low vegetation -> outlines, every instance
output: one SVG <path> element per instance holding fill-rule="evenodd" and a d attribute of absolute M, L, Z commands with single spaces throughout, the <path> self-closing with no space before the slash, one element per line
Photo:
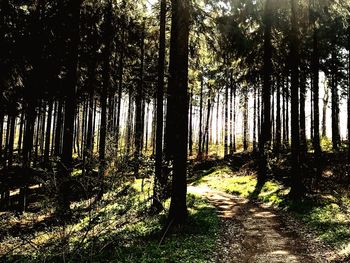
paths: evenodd
<path fill-rule="evenodd" d="M 1 261 L 12 262 L 24 261 L 29 262 L 80 262 L 88 259 L 94 262 L 206 262 L 212 255 L 219 226 L 219 221 L 214 208 L 199 196 L 188 193 L 188 203 L 189 213 L 188 224 L 180 231 L 169 231 L 166 216 L 170 201 L 165 202 L 166 208 L 162 213 L 152 216 L 147 212 L 150 205 L 150 190 L 152 186 L 150 178 L 145 179 L 137 179 L 126 183 L 121 187 L 109 189 L 100 202 L 94 205 L 91 200 L 83 200 L 72 203 L 73 217 L 72 222 L 62 225 L 55 221 L 51 221 L 53 215 L 48 207 L 40 216 L 28 212 L 22 215 L 14 215 L 10 213 L 3 213 L 0 226 L 7 231 L 1 239 Z M 12 222 L 12 226 L 5 226 L 6 222 Z"/>
<path fill-rule="evenodd" d="M 232 167 L 229 162 L 225 162 L 205 170 L 200 170 L 195 173 L 205 175 L 194 181 L 193 185 L 207 185 L 218 190 L 251 199 L 251 200 L 271 207 L 272 208 L 285 211 L 301 222 L 319 239 L 332 246 L 340 256 L 345 257 L 350 255 L 350 200 L 346 192 L 339 189 L 340 193 L 333 191 L 332 193 L 316 192 L 312 194 L 308 194 L 305 198 L 297 202 L 291 200 L 287 197 L 290 189 L 287 183 L 277 178 L 270 178 L 260 189 L 256 189 L 257 181 L 255 173 L 246 168 L 239 169 L 238 171 L 232 171 Z"/>

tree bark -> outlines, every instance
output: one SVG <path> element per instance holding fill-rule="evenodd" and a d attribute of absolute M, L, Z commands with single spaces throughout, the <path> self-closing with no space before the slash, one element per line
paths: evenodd
<path fill-rule="evenodd" d="M 290 40 L 291 52 L 290 56 L 291 60 L 290 67 L 291 65 L 291 140 L 292 162 L 291 187 L 290 196 L 295 199 L 300 198 L 302 193 L 303 193 L 300 170 L 300 142 L 299 135 L 300 137 L 299 114 L 299 49 L 299 42 L 297 32 L 297 28 L 298 26 L 296 10 L 297 6 L 297 0 L 291 0 L 291 35 Z"/>
<path fill-rule="evenodd" d="M 276 127 L 275 150 L 278 154 L 279 153 L 281 146 L 281 105 L 280 96 L 281 98 L 280 89 L 281 89 L 280 76 L 277 76 L 276 95 L 277 96 L 276 101 L 276 110 L 277 108 L 276 117 Z"/>
<path fill-rule="evenodd" d="M 176 123 L 176 125 L 171 127 L 174 131 L 175 137 L 172 139 L 176 142 L 177 146 L 173 153 L 174 158 L 173 169 L 173 176 L 171 200 L 168 219 L 174 225 L 179 225 L 184 224 L 187 216 L 186 196 L 187 188 L 186 176 L 187 164 L 188 118 L 188 50 L 189 34 L 190 4 L 188 0 L 172 0 L 172 21 L 171 32 L 169 78 L 169 95 L 174 98 L 169 102 L 174 104 L 169 108 L 177 111 L 170 115 L 174 118 L 172 123 Z"/>
<path fill-rule="evenodd" d="M 264 74 L 262 95 L 263 113 L 263 119 L 259 145 L 260 158 L 258 176 L 258 183 L 261 184 L 265 181 L 267 174 L 267 155 L 266 151 L 270 144 L 271 138 L 271 77 L 273 68 L 272 61 L 272 21 L 272 9 L 270 0 L 266 0 L 265 4 L 264 17 L 264 37 L 263 74 Z"/>
<path fill-rule="evenodd" d="M 203 89 L 204 83 L 203 76 L 201 76 L 200 93 L 200 100 L 199 117 L 199 131 L 198 140 L 199 138 L 198 145 L 198 152 L 197 159 L 200 160 L 201 160 L 203 156 L 202 147 L 202 134 L 203 134 L 202 130 L 203 124 L 202 125 L 203 119 Z"/>
<path fill-rule="evenodd" d="M 67 12 L 65 18 L 67 23 L 64 29 L 67 36 L 66 57 L 67 55 L 67 73 L 66 77 L 67 85 L 65 91 L 65 104 L 64 102 L 65 110 L 64 117 L 63 140 L 63 145 L 61 157 L 63 165 L 59 182 L 59 199 L 58 214 L 64 221 L 68 215 L 69 218 L 70 210 L 70 201 L 67 197 L 69 196 L 69 188 L 67 184 L 69 179 L 72 162 L 73 136 L 75 115 L 76 111 L 76 96 L 77 76 L 78 54 L 78 50 L 80 37 L 79 33 L 80 13 L 81 1 L 69 0 L 66 4 L 65 8 Z"/>
<path fill-rule="evenodd" d="M 139 171 L 140 157 L 142 141 L 142 107 L 143 89 L 143 85 L 144 63 L 144 44 L 145 38 L 144 34 L 145 28 L 143 24 L 143 27 L 141 37 L 141 44 L 140 48 L 141 52 L 141 56 L 140 73 L 139 71 L 140 76 L 139 85 L 138 83 L 135 99 L 136 110 L 135 113 L 135 143 L 134 162 L 135 160 L 134 174 L 137 178 L 139 175 Z"/>
<path fill-rule="evenodd" d="M 331 93 L 332 97 L 331 100 L 332 116 L 331 121 L 332 119 L 332 139 L 333 149 L 338 152 L 340 144 L 339 121 L 339 99 L 338 90 L 337 73 L 338 75 L 336 63 L 337 58 L 336 53 L 334 41 L 333 43 L 334 47 L 332 51 L 332 60 L 331 81 Z"/>
<path fill-rule="evenodd" d="M 48 116 L 46 129 L 45 142 L 44 158 L 44 162 L 47 164 L 49 160 L 50 148 L 50 144 L 51 128 L 52 120 L 53 102 L 51 98 L 48 103 L 49 105 L 48 112 Z"/>

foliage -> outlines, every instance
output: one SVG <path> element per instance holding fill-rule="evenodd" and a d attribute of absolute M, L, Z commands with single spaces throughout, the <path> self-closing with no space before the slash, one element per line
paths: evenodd
<path fill-rule="evenodd" d="M 273 208 L 286 211 L 305 224 L 309 229 L 313 230 L 316 236 L 320 239 L 333 246 L 342 256 L 350 254 L 349 244 L 350 242 L 350 200 L 348 196 L 342 194 L 341 196 L 334 194 L 307 197 L 303 200 L 299 201 L 292 201 L 288 199 L 289 188 L 282 183 L 273 179 L 266 182 L 261 188 L 256 187 L 257 181 L 255 175 L 240 175 L 243 171 L 233 172 L 228 165 L 219 165 L 207 170 L 197 171 L 204 176 L 197 180 L 194 184 L 199 184 L 208 185 L 213 188 L 263 203 Z"/>
<path fill-rule="evenodd" d="M 9 262 L 40 262 L 44 261 L 57 262 L 80 262 L 88 258 L 95 262 L 107 261 L 112 262 L 207 262 L 210 258 L 214 248 L 219 225 L 215 209 L 209 204 L 198 196 L 188 194 L 188 200 L 189 216 L 188 223 L 181 232 L 168 233 L 164 238 L 163 234 L 166 227 L 166 210 L 158 215 L 151 216 L 146 213 L 149 206 L 149 192 L 152 186 L 152 181 L 148 178 L 125 183 L 122 187 L 111 188 L 104 196 L 100 203 L 91 208 L 91 200 L 81 200 L 72 204 L 75 220 L 64 226 L 58 225 L 46 226 L 45 220 L 51 216 L 43 215 L 38 218 L 31 218 L 30 212 L 20 217 L 24 225 L 26 220 L 43 220 L 36 223 L 45 225 L 44 229 L 34 228 L 32 233 L 26 234 L 22 233 L 20 239 L 7 234 L 3 239 L 1 253 L 9 253 L 0 259 Z M 169 206 L 169 199 L 164 203 L 167 210 Z"/>

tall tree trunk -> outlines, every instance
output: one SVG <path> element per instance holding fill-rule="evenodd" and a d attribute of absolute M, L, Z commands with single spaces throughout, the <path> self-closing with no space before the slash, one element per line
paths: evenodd
<path fill-rule="evenodd" d="M 86 153 L 84 154 L 84 158 L 83 162 L 84 168 L 85 168 L 86 165 L 86 171 L 90 172 L 92 168 L 90 164 L 91 164 L 91 160 L 93 153 L 93 142 L 92 144 L 93 136 L 93 128 L 94 108 L 94 89 L 95 88 L 91 87 L 89 96 L 88 111 L 88 122 L 87 126 L 86 145 Z M 87 167 L 86 162 L 85 158 L 87 158 Z M 85 173 L 85 169 L 84 170 L 83 173 Z"/>
<path fill-rule="evenodd" d="M 313 40 L 313 44 L 312 63 L 311 67 L 312 79 L 312 90 L 311 92 L 313 96 L 312 100 L 313 104 L 313 145 L 315 157 L 316 176 L 320 178 L 320 172 L 321 159 L 320 161 L 321 153 L 320 139 L 319 128 L 319 61 L 318 33 L 314 24 Z"/>
<path fill-rule="evenodd" d="M 12 167 L 13 163 L 13 152 L 14 146 L 15 130 L 16 117 L 14 111 L 12 114 L 11 112 L 10 123 L 10 131 L 9 135 L 8 152 L 8 167 Z"/>
<path fill-rule="evenodd" d="M 267 148 L 269 147 L 271 139 L 271 77 L 273 68 L 272 61 L 272 40 L 271 42 L 272 34 L 272 13 L 271 0 L 266 0 L 265 4 L 264 17 L 264 39 L 263 72 L 264 76 L 263 85 L 262 95 L 263 111 L 263 119 L 259 144 L 260 160 L 259 164 L 258 181 L 260 185 L 264 183 L 267 175 Z"/>
<path fill-rule="evenodd" d="M 39 141 L 40 133 L 39 135 L 40 130 L 40 126 L 42 117 L 42 105 L 40 101 L 39 104 L 39 108 L 36 125 L 35 137 L 34 150 L 34 157 L 33 164 L 35 167 L 38 161 L 39 145 Z"/>
<path fill-rule="evenodd" d="M 284 83 L 284 78 L 282 74 L 282 81 L 281 85 L 282 91 L 282 117 L 283 135 L 282 143 L 283 147 L 286 140 L 286 131 L 287 133 L 286 124 L 286 91 Z"/>
<path fill-rule="evenodd" d="M 216 117 L 216 145 L 219 145 L 220 141 L 219 140 L 219 115 L 220 99 L 220 92 L 218 92 L 217 101 Z"/>
<path fill-rule="evenodd" d="M 257 119 L 256 121 L 257 113 L 256 115 L 257 101 L 257 92 L 256 88 L 254 88 L 253 95 L 253 152 L 256 152 L 256 127 Z"/>
<path fill-rule="evenodd" d="M 10 126 L 11 122 L 10 117 L 11 116 L 7 115 L 6 127 L 5 144 L 4 157 L 3 162 L 3 166 L 5 167 L 7 166 L 8 154 L 9 142 Z"/>
<path fill-rule="evenodd" d="M 126 146 L 126 155 L 128 156 L 130 155 L 131 141 L 132 128 L 132 123 L 134 108 L 134 104 L 132 96 L 132 91 L 130 88 L 128 97 L 128 108 L 127 123 L 126 140 L 125 142 Z"/>
<path fill-rule="evenodd" d="M 233 153 L 237 152 L 236 151 L 236 87 L 234 84 L 233 89 L 233 126 L 232 130 L 233 136 Z"/>
<path fill-rule="evenodd" d="M 275 139 L 275 80 L 276 79 L 272 78 L 271 93 L 271 123 L 272 129 L 271 140 L 271 144 L 269 145 L 273 145 L 273 143 Z"/>
<path fill-rule="evenodd" d="M 124 65 L 124 39 L 125 35 L 124 28 L 120 29 L 122 30 L 121 39 L 122 37 L 121 50 L 119 60 L 119 71 L 118 78 L 119 76 L 118 83 L 118 93 L 117 104 L 118 104 L 117 108 L 116 127 L 116 151 L 118 156 L 119 141 L 120 139 L 120 132 L 121 134 L 120 127 L 121 108 L 122 96 L 123 79 Z"/>
<path fill-rule="evenodd" d="M 289 77 L 287 74 L 286 89 L 286 140 L 285 144 L 287 148 L 289 148 L 289 144 L 290 136 L 289 138 L 290 132 L 290 88 L 289 81 Z M 289 73 L 289 70 L 288 71 Z"/>
<path fill-rule="evenodd" d="M 202 125 L 203 119 L 203 93 L 204 79 L 203 75 L 201 78 L 200 91 L 200 100 L 199 117 L 199 132 L 198 139 L 199 137 L 198 146 L 198 152 L 197 159 L 200 160 L 201 160 L 203 156 L 202 147 L 202 134 L 203 134 L 202 130 L 203 124 Z"/>
<path fill-rule="evenodd" d="M 192 132 L 193 124 L 193 88 L 191 88 L 190 96 L 189 101 L 190 99 L 190 107 L 189 105 L 190 110 L 189 119 L 189 155 L 192 156 L 193 154 L 193 130 Z"/>
<path fill-rule="evenodd" d="M 243 101 L 244 99 L 243 106 L 243 143 L 243 150 L 246 151 L 248 150 L 248 142 L 249 144 L 248 137 L 249 137 L 248 132 L 248 96 L 248 92 L 247 88 L 244 92 L 243 97 L 244 95 Z"/>
<path fill-rule="evenodd" d="M 188 50 L 189 34 L 190 4 L 188 0 L 172 0 L 172 19 L 171 32 L 169 76 L 169 85 L 170 95 L 174 98 L 169 102 L 173 103 L 172 109 L 177 111 L 172 114 L 173 122 L 177 124 L 171 127 L 174 131 L 175 136 L 173 139 L 177 146 L 173 153 L 174 158 L 173 169 L 173 177 L 171 201 L 168 220 L 175 225 L 182 224 L 185 222 L 187 216 L 186 195 L 187 190 L 186 173 L 187 167 L 188 115 Z"/>
<path fill-rule="evenodd" d="M 233 81 L 232 70 L 230 73 L 230 100 L 229 117 L 229 153 L 232 157 L 233 153 L 233 128 L 232 130 L 233 124 L 233 106 L 232 108 L 233 102 Z"/>
<path fill-rule="evenodd" d="M 144 58 L 144 42 L 145 38 L 144 33 L 145 29 L 143 24 L 143 26 L 141 40 L 141 47 L 140 45 L 141 53 L 141 60 L 139 76 L 140 78 L 136 93 L 135 100 L 136 109 L 135 114 L 135 150 L 134 155 L 135 163 L 134 174 L 137 178 L 139 174 L 140 153 L 141 152 L 142 136 L 142 106 L 143 90 Z"/>
<path fill-rule="evenodd" d="M 279 153 L 281 146 L 281 105 L 280 96 L 281 98 L 280 89 L 281 89 L 280 76 L 277 76 L 276 95 L 277 96 L 276 101 L 276 110 L 277 108 L 276 117 L 276 132 L 275 145 L 275 149 L 277 153 Z"/>
<path fill-rule="evenodd" d="M 306 88 L 306 78 L 305 73 L 306 69 L 304 68 L 303 67 L 303 71 L 300 75 L 300 106 L 300 118 L 299 116 L 300 122 L 300 150 L 303 154 L 304 156 L 307 151 L 306 132 L 306 126 L 305 117 L 306 119 L 305 112 L 305 108 Z"/>
<path fill-rule="evenodd" d="M 257 141 L 257 149 L 260 141 L 261 127 L 261 100 L 260 102 L 261 98 L 260 92 L 261 93 L 260 83 L 258 83 L 257 88 L 257 120 L 257 127 L 256 131 Z"/>
<path fill-rule="evenodd" d="M 348 180 L 350 181 L 349 171 L 350 167 L 350 24 L 347 29 L 347 48 L 349 53 L 348 54 L 348 83 L 347 109 L 347 114 L 348 114 L 347 118 L 347 122 L 348 148 L 348 176 L 349 176 Z M 350 22 L 350 19 L 347 21 Z"/>
<path fill-rule="evenodd" d="M 203 149 L 205 148 L 206 159 L 208 158 L 209 148 L 209 127 L 210 123 L 211 107 L 211 101 L 209 97 L 208 101 L 207 110 L 207 115 L 205 131 L 205 147 L 203 147 Z M 210 98 L 210 95 L 209 96 Z"/>
<path fill-rule="evenodd" d="M 303 192 L 301 179 L 300 162 L 300 142 L 299 138 L 300 134 L 299 117 L 299 49 L 299 42 L 297 33 L 298 29 L 297 14 L 297 0 L 291 0 L 291 35 L 290 40 L 291 52 L 290 56 L 291 60 L 290 67 L 291 65 L 291 140 L 292 160 L 291 187 L 290 196 L 295 199 L 300 198 L 300 196 Z"/>
<path fill-rule="evenodd" d="M 313 143 L 314 141 L 314 99 L 312 78 L 312 74 L 311 73 L 310 80 L 310 113 L 310 138 Z"/>
<path fill-rule="evenodd" d="M 103 83 L 102 85 L 101 102 L 100 100 L 101 108 L 101 121 L 99 143 L 99 167 L 100 189 L 98 199 L 102 197 L 104 190 L 104 176 L 106 168 L 105 152 L 106 150 L 107 120 L 107 98 L 109 90 L 110 82 L 110 68 L 111 46 L 113 37 L 112 22 L 113 11 L 112 0 L 109 0 L 107 4 L 105 13 L 104 30 L 104 43 L 103 58 L 102 79 Z"/>
<path fill-rule="evenodd" d="M 62 143 L 61 139 L 62 135 L 62 126 L 63 122 L 62 118 L 63 104 L 61 99 L 59 99 L 57 110 L 57 119 L 55 135 L 55 156 L 60 156 L 61 152 L 61 147 Z"/>
<path fill-rule="evenodd" d="M 340 144 L 339 122 L 339 104 L 337 74 L 338 74 L 337 70 L 336 61 L 337 59 L 335 47 L 332 51 L 332 59 L 331 86 L 331 90 L 332 100 L 331 98 L 332 106 L 331 104 L 332 112 L 332 139 L 333 149 L 338 152 Z"/>
<path fill-rule="evenodd" d="M 47 164 L 49 160 L 50 149 L 50 145 L 51 127 L 52 120 L 53 102 L 51 98 L 48 103 L 49 105 L 48 112 L 48 116 L 46 129 L 45 142 L 44 158 L 44 162 Z"/>
<path fill-rule="evenodd" d="M 4 128 L 3 130 L 4 118 L 4 114 L 1 109 L 0 112 L 0 162 L 2 161 L 3 153 L 3 134 Z"/>
<path fill-rule="evenodd" d="M 329 99 L 329 90 L 327 78 L 324 82 L 324 94 L 323 101 L 322 118 L 322 138 L 326 138 L 327 136 L 326 130 L 327 124 L 327 111 Z"/>
<path fill-rule="evenodd" d="M 228 116 L 229 98 L 229 92 L 228 85 L 229 87 L 228 80 L 229 79 L 226 79 L 225 88 L 225 108 L 224 133 L 224 154 L 225 158 L 227 156 L 229 152 L 228 145 Z"/>
<path fill-rule="evenodd" d="M 63 145 L 61 157 L 64 166 L 59 181 L 59 198 L 58 215 L 64 220 L 70 213 L 70 201 L 67 197 L 69 194 L 69 188 L 66 182 L 69 180 L 72 161 L 73 137 L 75 113 L 76 111 L 76 96 L 77 74 L 78 57 L 79 37 L 80 7 L 82 2 L 73 0 L 69 0 L 65 6 L 67 13 L 66 17 L 67 21 L 64 31 L 66 32 L 68 41 L 66 49 L 67 63 L 67 76 L 66 74 L 67 85 L 65 91 L 65 109 L 64 118 L 63 141 Z"/>

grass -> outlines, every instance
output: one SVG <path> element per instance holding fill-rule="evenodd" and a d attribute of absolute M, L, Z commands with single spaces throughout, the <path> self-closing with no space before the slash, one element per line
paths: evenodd
<path fill-rule="evenodd" d="M 189 216 L 188 223 L 185 228 L 181 233 L 169 235 L 160 245 L 160 236 L 154 235 L 158 238 L 151 238 L 154 234 L 159 232 L 162 227 L 161 220 L 150 220 L 129 226 L 123 231 L 126 236 L 135 235 L 134 243 L 116 248 L 115 254 L 111 258 L 103 256 L 104 260 L 113 258 L 112 262 L 189 262 L 206 262 L 210 259 L 215 246 L 216 234 L 218 230 L 218 219 L 214 208 L 204 201 L 193 195 L 189 195 Z"/>
<path fill-rule="evenodd" d="M 350 255 L 350 199 L 345 196 L 328 195 L 326 199 L 321 196 L 306 198 L 300 202 L 294 203 L 287 198 L 290 189 L 279 182 L 275 180 L 270 180 L 265 183 L 261 189 L 256 189 L 257 182 L 255 174 L 244 175 L 240 176 L 234 175 L 229 166 L 225 165 L 220 165 L 213 167 L 206 171 L 198 171 L 198 173 L 202 173 L 204 176 L 197 180 L 194 184 L 204 184 L 216 189 L 229 193 L 256 200 L 274 208 L 286 210 L 302 222 L 315 233 L 318 238 L 335 248 L 338 253 L 344 256 Z"/>
<path fill-rule="evenodd" d="M 212 168 L 207 172 L 203 172 L 207 174 L 196 182 L 196 184 L 205 184 L 213 188 L 229 193 L 238 195 L 244 197 L 257 199 L 264 202 L 274 206 L 279 206 L 284 200 L 285 195 L 288 193 L 289 189 L 285 187 L 280 183 L 274 180 L 266 182 L 262 188 L 259 192 L 256 191 L 256 187 L 257 183 L 256 176 L 252 175 L 232 176 L 232 172 L 230 168 L 225 165 L 220 166 Z"/>
<path fill-rule="evenodd" d="M 163 234 L 166 227 L 166 216 L 169 205 L 169 200 L 165 202 L 166 211 L 156 216 L 148 215 L 147 210 L 150 204 L 149 198 L 152 193 L 152 179 L 137 179 L 131 183 L 127 193 L 120 196 L 118 194 L 124 187 L 110 189 L 105 195 L 101 203 L 90 212 L 83 212 L 90 202 L 86 200 L 77 202 L 72 205 L 76 214 L 80 214 L 76 220 L 67 225 L 47 227 L 29 234 L 21 234 L 20 238 L 9 236 L 2 240 L 2 249 L 14 249 L 7 256 L 2 258 L 0 253 L 0 261 L 13 262 L 93 262 L 206 262 L 212 257 L 219 228 L 219 220 L 214 207 L 200 197 L 190 193 L 188 195 L 188 207 L 189 215 L 187 224 L 182 231 L 170 233 L 163 239 Z"/>

